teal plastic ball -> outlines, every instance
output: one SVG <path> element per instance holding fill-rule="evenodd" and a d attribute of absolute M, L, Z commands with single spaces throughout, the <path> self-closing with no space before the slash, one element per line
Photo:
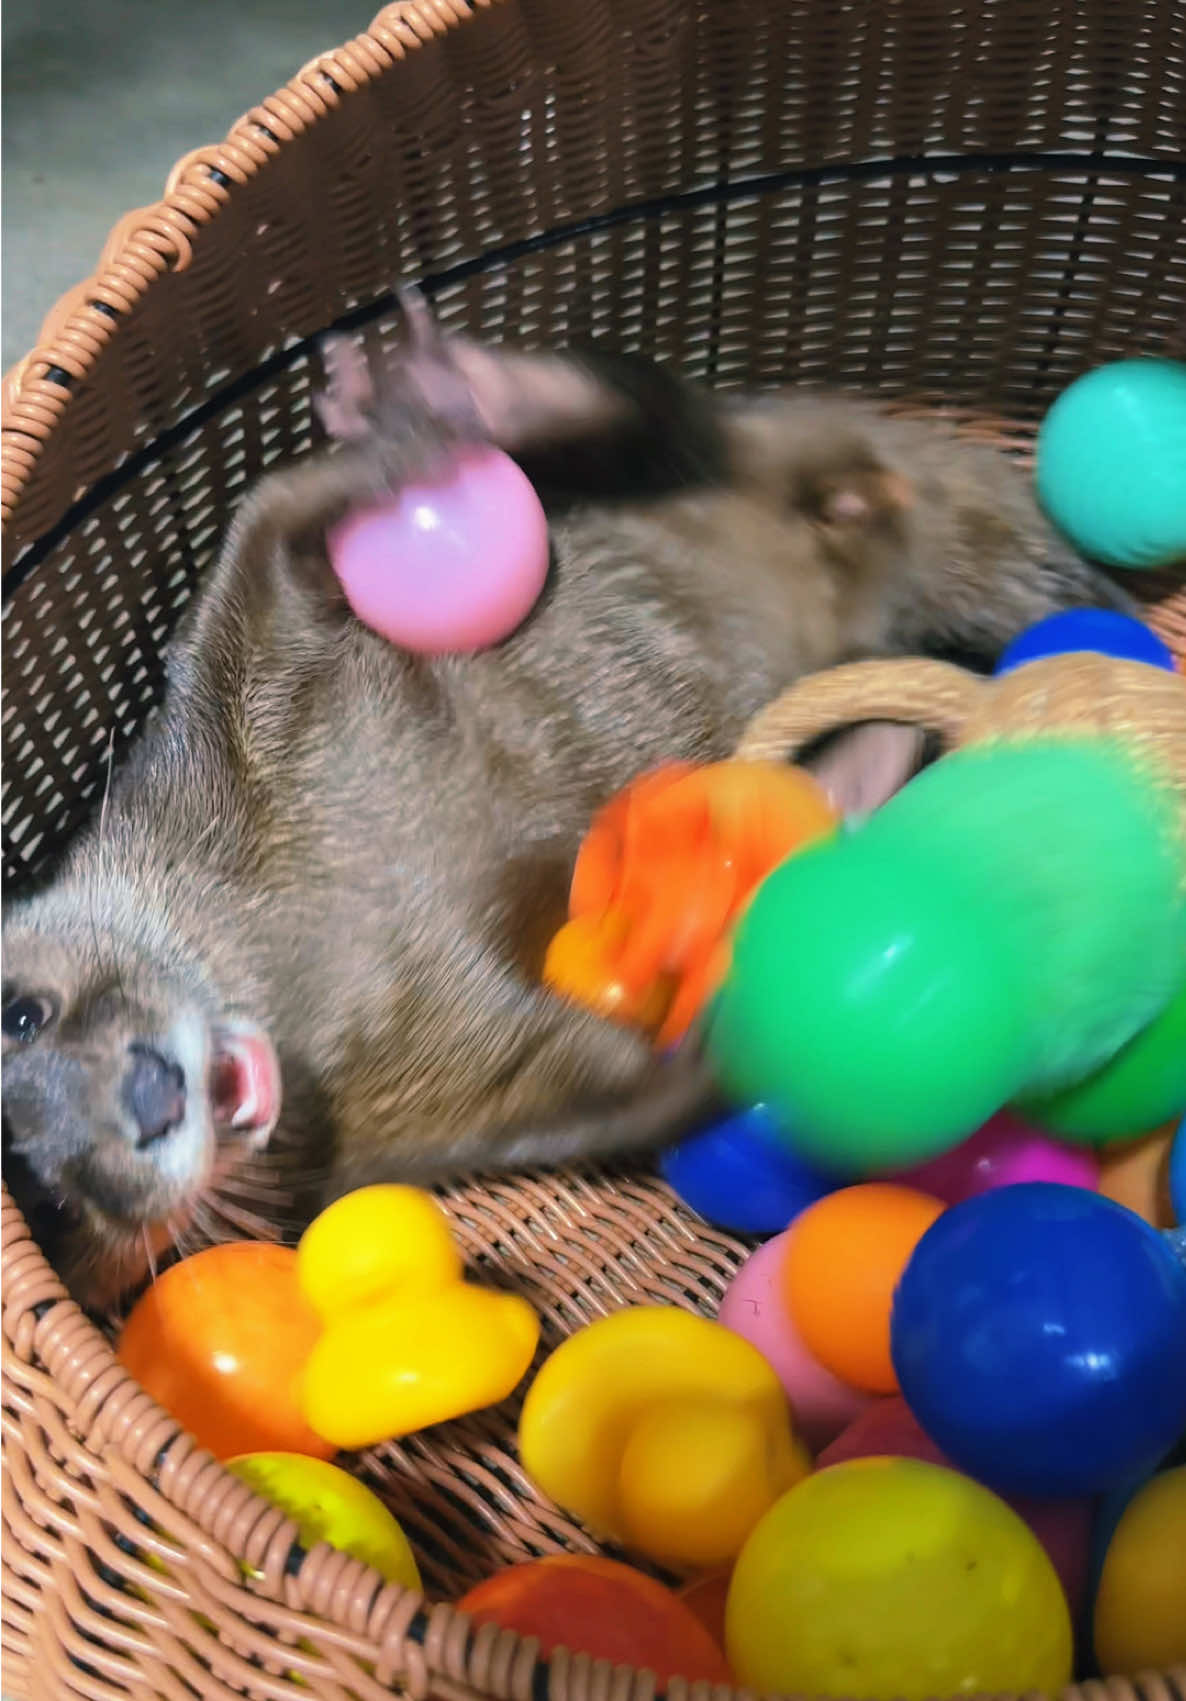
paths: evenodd
<path fill-rule="evenodd" d="M 1167 566 L 1186 559 L 1186 363 L 1143 357 L 1102 366 L 1074 381 L 1053 404 L 1039 430 L 1035 481 L 1039 500 L 1053 524 L 1085 555 L 1112 567 L 1143 569 Z"/>
<path fill-rule="evenodd" d="M 969 887 L 956 860 L 876 843 L 872 834 L 860 833 L 795 855 L 771 874 L 754 895 L 734 935 L 730 970 L 708 1016 L 705 1045 L 718 1082 L 739 1103 L 763 1102 L 800 1158 L 837 1174 L 869 1174 L 922 1161 L 958 1143 L 1005 1103 L 1026 1073 L 1029 1018 L 1024 960 Z"/>

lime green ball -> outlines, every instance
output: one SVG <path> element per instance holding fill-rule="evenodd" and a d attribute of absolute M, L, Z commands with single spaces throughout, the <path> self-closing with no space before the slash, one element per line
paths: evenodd
<path fill-rule="evenodd" d="M 1101 366 L 1073 382 L 1053 404 L 1040 429 L 1037 444 L 1036 483 L 1038 498 L 1049 517 L 1077 549 L 1093 559 L 1114 567 L 1153 568 L 1186 559 L 1186 364 L 1171 359 L 1131 359 Z"/>
<path fill-rule="evenodd" d="M 763 1103 L 783 1127 L 786 1140 L 804 1157 L 836 1171 L 866 1173 L 912 1164 L 956 1145 L 1015 1095 L 1027 1077 L 1029 1013 L 1023 955 L 1012 932 L 997 925 L 954 861 L 856 833 L 797 854 L 772 873 L 755 894 L 734 936 L 731 969 L 707 1019 L 708 1054 L 724 1091 L 743 1103 Z"/>
<path fill-rule="evenodd" d="M 1019 1106 L 1030 1121 L 1067 1139 L 1092 1145 L 1147 1134 L 1186 1112 L 1186 983 L 1158 1018 L 1140 1032 L 1107 1063 L 1083 1081 L 1049 1098 L 1024 1100 Z"/>

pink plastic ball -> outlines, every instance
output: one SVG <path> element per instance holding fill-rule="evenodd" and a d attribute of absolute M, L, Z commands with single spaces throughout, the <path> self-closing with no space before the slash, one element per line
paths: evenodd
<path fill-rule="evenodd" d="M 895 1179 L 953 1205 L 1002 1186 L 1035 1181 L 1051 1182 L 1095 1190 L 1100 1176 L 1097 1161 L 1089 1150 L 1062 1145 L 1007 1112 L 1000 1112 L 956 1148 L 897 1175 Z"/>
<path fill-rule="evenodd" d="M 781 1380 L 794 1412 L 797 1431 L 813 1451 L 825 1446 L 869 1404 L 870 1396 L 843 1383 L 819 1363 L 802 1342 L 782 1295 L 781 1269 L 789 1230 L 760 1245 L 744 1264 L 725 1293 L 717 1320 L 748 1341 L 762 1353 Z"/>
<path fill-rule="evenodd" d="M 1090 1499 L 1053 1500 L 1002 1496 L 1044 1546 L 1062 1583 L 1074 1618 L 1086 1600 L 1094 1505 Z M 900 1396 L 878 1399 L 857 1416 L 841 1435 L 819 1454 L 817 1468 L 822 1469 L 858 1458 L 877 1456 L 906 1457 L 954 1469 L 951 1462 L 926 1435 Z"/>
<path fill-rule="evenodd" d="M 352 514 L 328 533 L 328 555 L 353 611 L 366 626 L 403 649 L 432 655 L 484 649 L 503 640 L 523 622 L 543 590 L 549 564 L 548 524 L 535 489 L 515 462 L 499 450 L 477 448 L 464 451 L 438 481 L 406 485 L 389 503 Z"/>

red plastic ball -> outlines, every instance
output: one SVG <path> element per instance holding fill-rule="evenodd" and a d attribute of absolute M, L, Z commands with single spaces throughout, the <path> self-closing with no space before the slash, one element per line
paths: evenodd
<path fill-rule="evenodd" d="M 661 1686 L 675 1676 L 718 1683 L 732 1682 L 725 1657 L 695 1613 L 669 1589 L 631 1567 L 598 1556 L 560 1555 L 514 1566 L 477 1585 L 457 1605 L 477 1623 L 491 1623 L 538 1639 L 542 1657 L 559 1647 L 609 1660 L 612 1664 L 651 1669 Z"/>

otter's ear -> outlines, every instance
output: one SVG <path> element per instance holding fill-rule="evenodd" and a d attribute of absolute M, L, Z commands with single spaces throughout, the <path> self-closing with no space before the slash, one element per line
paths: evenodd
<path fill-rule="evenodd" d="M 928 736 L 922 727 L 895 722 L 867 722 L 841 731 L 805 763 L 826 791 L 834 807 L 847 819 L 865 817 L 883 805 L 914 776 L 923 761 Z"/>
<path fill-rule="evenodd" d="M 800 476 L 796 481 L 793 498 L 795 504 L 807 517 L 826 530 L 838 533 L 873 529 L 895 521 L 914 504 L 914 488 L 908 479 L 870 459 L 855 456 L 838 458 L 835 465 L 822 466 Z"/>

